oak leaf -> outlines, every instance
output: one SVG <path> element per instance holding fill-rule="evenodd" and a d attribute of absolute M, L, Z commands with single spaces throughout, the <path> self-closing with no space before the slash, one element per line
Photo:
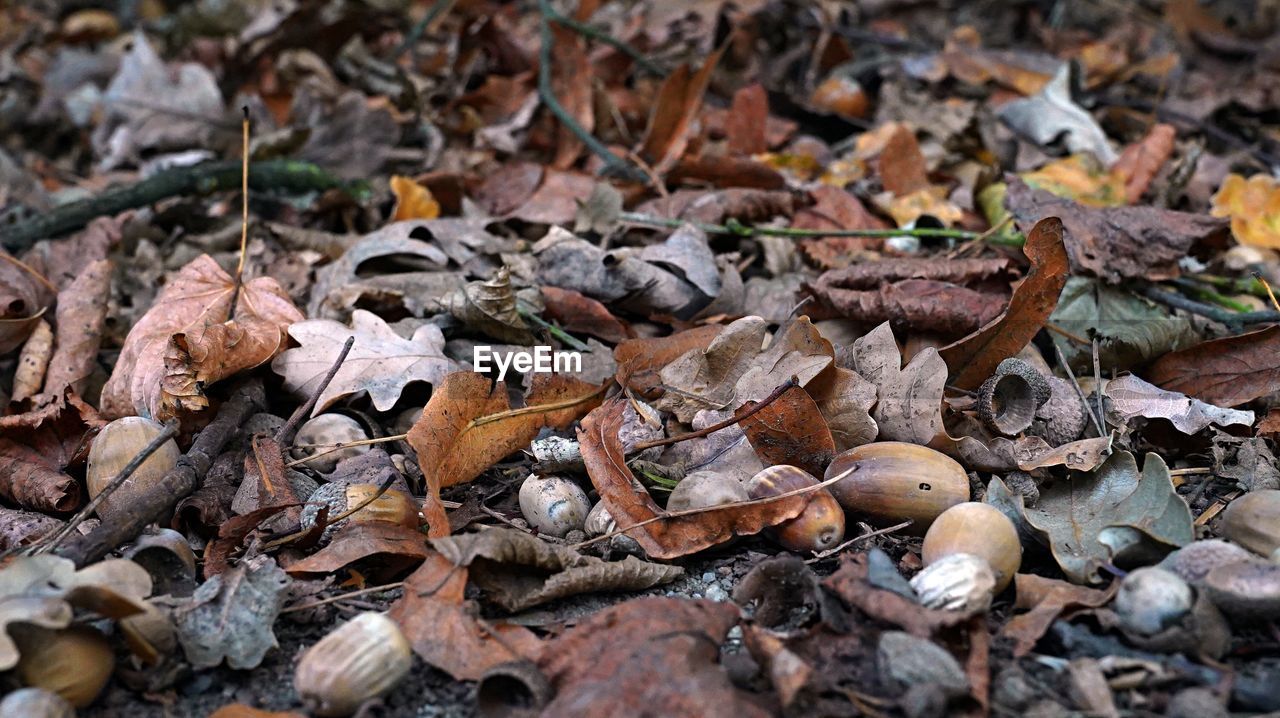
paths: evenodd
<path fill-rule="evenodd" d="M 1146 372 L 1146 379 L 1165 389 L 1183 393 L 1221 407 L 1237 406 L 1280 389 L 1280 327 L 1272 327 L 1239 335 L 1207 341 L 1163 356 Z"/>
<path fill-rule="evenodd" d="M 926 348 L 913 357 L 905 367 L 901 363 L 901 355 L 888 323 L 884 323 L 854 342 L 852 346 L 853 367 L 857 373 L 878 387 L 878 401 L 873 415 L 878 426 L 880 440 L 907 442 L 926 445 L 945 432 L 941 412 L 942 395 L 946 379 L 946 366 L 935 348 Z"/>
<path fill-rule="evenodd" d="M 640 153 L 660 175 L 672 168 L 681 157 L 689 143 L 691 128 L 701 106 L 714 69 L 724 51 L 723 47 L 711 53 L 700 68 L 694 73 L 687 64 L 679 67 L 665 79 L 656 99 Z"/>
<path fill-rule="evenodd" d="M 148 311 L 129 332 L 112 374 L 101 393 L 101 410 L 106 417 L 136 415 L 162 420 L 184 411 L 199 411 L 209 404 L 202 391 L 208 385 L 271 360 L 285 345 L 287 327 L 304 318 L 277 282 L 269 277 L 254 278 L 237 289 L 235 280 L 207 255 L 202 255 L 184 266 L 163 288 Z M 231 316 L 233 301 L 236 313 Z"/>
<path fill-rule="evenodd" d="M 383 319 L 366 310 L 355 310 L 352 315 L 352 328 L 328 319 L 301 321 L 291 326 L 287 332 L 302 346 L 285 351 L 272 364 L 272 369 L 283 377 L 286 389 L 302 397 L 309 396 L 335 362 L 348 337 L 356 337 L 352 349 L 317 403 L 313 415 L 317 415 L 341 399 L 363 391 L 368 393 L 375 408 L 380 411 L 390 411 L 407 384 L 415 380 L 435 384 L 460 367 L 444 355 L 444 339 L 441 330 L 433 324 L 424 324 L 408 339 L 396 334 Z"/>

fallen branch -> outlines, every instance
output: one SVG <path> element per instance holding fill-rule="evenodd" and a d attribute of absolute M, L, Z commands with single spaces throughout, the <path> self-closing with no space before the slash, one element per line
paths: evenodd
<path fill-rule="evenodd" d="M 1021 234 L 1001 235 L 957 229 L 929 228 L 875 229 L 848 229 L 838 230 L 804 229 L 747 225 L 730 220 L 725 224 L 713 224 L 663 218 L 631 212 L 624 212 L 619 215 L 620 222 L 627 224 L 675 229 L 687 224 L 692 225 L 710 234 L 724 234 L 744 237 L 771 236 L 795 238 L 852 237 L 887 238 L 905 236 L 924 238 L 947 238 L 967 241 L 980 239 L 989 244 L 1007 246 L 1022 246 L 1026 240 Z"/>
<path fill-rule="evenodd" d="M 209 193 L 240 188 L 242 178 L 242 164 L 240 160 L 210 162 L 164 170 L 131 186 L 109 190 L 95 197 L 66 204 L 0 232 L 0 243 L 11 252 L 18 253 L 41 239 L 52 238 L 83 228 L 96 217 L 113 215 L 131 209 L 146 206 L 169 197 Z M 254 191 L 312 192 L 346 187 L 356 191 L 364 191 L 359 183 L 349 183 L 334 176 L 314 164 L 291 160 L 274 160 L 255 164 L 249 169 L 248 184 Z"/>
<path fill-rule="evenodd" d="M 1238 333 L 1244 330 L 1247 325 L 1270 323 L 1280 323 L 1280 311 L 1271 310 L 1246 312 L 1234 312 L 1190 299 L 1179 294 L 1164 291 L 1154 286 L 1146 286 L 1139 289 L 1138 293 L 1147 298 L 1170 307 L 1183 310 L 1207 318 L 1225 325 L 1232 331 Z"/>
<path fill-rule="evenodd" d="M 179 459 L 176 466 L 165 474 L 150 493 L 109 522 L 102 522 L 88 534 L 79 537 L 59 550 L 58 554 L 73 560 L 77 566 L 83 566 L 103 558 L 111 551 L 140 534 L 146 526 L 173 509 L 177 502 L 192 492 L 207 473 L 214 459 L 236 434 L 251 414 L 266 407 L 266 397 L 261 381 L 256 379 L 241 383 L 218 411 L 213 421 L 198 434 L 189 450 Z"/>

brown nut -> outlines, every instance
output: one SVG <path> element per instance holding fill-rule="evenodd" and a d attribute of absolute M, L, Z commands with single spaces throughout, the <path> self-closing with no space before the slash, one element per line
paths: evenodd
<path fill-rule="evenodd" d="M 690 473 L 676 485 L 669 496 L 666 507 L 670 512 L 703 508 L 751 500 L 744 485 L 731 475 L 707 471 L 696 471 Z"/>
<path fill-rule="evenodd" d="M 115 663 L 113 651 L 107 640 L 99 631 L 88 626 L 77 626 L 60 630 L 51 630 L 22 624 L 16 631 L 14 625 L 9 628 L 20 650 L 20 658 L 16 668 L 17 674 L 25 685 L 44 689 L 60 696 L 77 708 L 86 707 L 94 701 L 110 679 Z"/>
<path fill-rule="evenodd" d="M 1233 501 L 1223 512 L 1220 529 L 1224 537 L 1263 557 L 1267 557 L 1280 548 L 1280 490 L 1265 489 L 1250 492 Z"/>
<path fill-rule="evenodd" d="M 922 555 L 923 563 L 927 566 L 947 556 L 961 553 L 974 555 L 985 560 L 990 564 L 996 579 L 995 594 L 1008 586 L 1020 566 L 1022 555 L 1022 548 L 1015 525 L 1000 511 L 991 505 L 975 502 L 964 502 L 951 507 L 938 516 L 924 536 Z"/>
<path fill-rule="evenodd" d="M 86 482 L 90 498 L 95 497 L 154 439 L 164 431 L 163 425 L 144 417 L 131 416 L 115 420 L 106 425 L 94 439 L 90 449 L 86 473 Z M 150 493 L 167 472 L 175 466 L 181 454 L 176 442 L 170 439 L 144 461 L 120 487 L 98 505 L 96 512 L 100 518 L 107 520 Z"/>
<path fill-rule="evenodd" d="M 888 526 L 910 519 L 913 523 L 906 531 L 919 535 L 924 533 L 935 518 L 945 510 L 970 498 L 968 477 L 959 463 L 947 456 L 927 447 L 901 442 L 877 442 L 853 448 L 838 455 L 827 468 L 823 480 L 830 479 L 853 468 L 847 477 L 830 486 L 831 492 L 845 510 L 866 518 L 868 522 L 880 526 Z"/>
<path fill-rule="evenodd" d="M 845 518 L 843 510 L 836 500 L 825 487 L 812 492 L 808 503 L 801 514 L 770 529 L 770 533 L 781 546 L 794 552 L 817 552 L 835 547 L 843 540 L 845 529 Z M 810 474 L 797 467 L 786 465 L 780 465 L 767 468 L 757 473 L 745 486 L 751 499 L 767 498 L 821 483 Z"/>
<path fill-rule="evenodd" d="M 409 643 L 395 622 L 381 613 L 367 612 L 359 614 L 327 635 L 303 652 L 297 664 L 294 681 L 296 691 L 308 709 L 320 716 L 349 716 L 367 701 L 387 692 L 408 673 L 412 663 L 412 651 Z"/>

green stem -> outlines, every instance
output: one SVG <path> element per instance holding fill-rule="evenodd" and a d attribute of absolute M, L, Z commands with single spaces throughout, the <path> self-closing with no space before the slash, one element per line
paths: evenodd
<path fill-rule="evenodd" d="M 577 339 L 557 326 L 543 319 L 522 304 L 517 304 L 517 312 L 524 318 L 534 323 L 545 330 L 571 348 L 577 351 L 589 351 L 588 345 Z"/>
<path fill-rule="evenodd" d="M 890 229 L 856 229 L 834 230 L 804 229 L 745 225 L 731 219 L 726 224 L 710 224 L 663 218 L 624 211 L 618 218 L 624 223 L 667 228 L 678 228 L 686 224 L 691 224 L 708 233 L 748 237 L 759 236 L 775 236 L 795 238 L 836 237 L 856 237 L 887 238 L 901 236 L 911 236 L 923 238 L 948 238 L 960 240 L 970 240 L 984 237 L 984 233 L 967 230 L 930 228 Z M 1008 246 L 1022 246 L 1026 239 L 1020 234 L 1004 235 L 996 234 L 983 238 L 988 244 Z"/>
<path fill-rule="evenodd" d="M 551 30 L 550 21 L 556 14 L 549 4 L 549 0 L 539 0 L 541 44 L 539 54 L 538 83 L 538 92 L 543 102 L 557 119 L 585 144 L 587 148 L 604 161 L 606 173 L 634 182 L 646 182 L 648 178 L 641 170 L 612 152 L 607 147 L 584 128 L 577 121 L 561 104 L 553 92 L 551 78 L 551 52 L 554 40 Z"/>
<path fill-rule="evenodd" d="M 1255 278 L 1237 278 L 1225 277 L 1207 274 L 1194 275 L 1193 279 L 1209 284 L 1220 290 L 1233 294 L 1243 294 L 1269 300 L 1269 295 L 1261 282 Z"/>
<path fill-rule="evenodd" d="M 614 48 L 630 57 L 639 67 L 652 74 L 659 76 L 665 76 L 665 72 L 636 49 L 627 43 L 601 30 L 572 18 L 551 10 L 548 17 L 551 21 L 573 30 L 587 38 L 601 42 Z"/>
<path fill-rule="evenodd" d="M 1251 311 L 1253 307 L 1221 294 L 1213 289 L 1200 284 L 1193 280 L 1185 278 L 1175 278 L 1169 282 L 1199 301 L 1213 303 L 1236 312 L 1246 312 Z"/>
<path fill-rule="evenodd" d="M 0 243 L 11 252 L 16 254 L 42 239 L 55 237 L 81 229 L 97 217 L 114 215 L 127 210 L 145 206 L 170 197 L 209 193 L 240 188 L 242 172 L 241 159 L 209 162 L 164 170 L 131 186 L 112 189 L 91 198 L 61 205 L 44 214 L 0 231 Z M 345 187 L 357 192 L 364 192 L 363 182 L 349 183 L 339 179 L 313 164 L 290 160 L 273 160 L 251 164 L 249 171 L 249 187 L 256 191 L 313 192 Z"/>

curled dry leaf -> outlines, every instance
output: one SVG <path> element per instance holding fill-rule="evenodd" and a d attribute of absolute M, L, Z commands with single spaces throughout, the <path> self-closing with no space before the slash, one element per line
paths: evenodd
<path fill-rule="evenodd" d="M 0 247 L 0 355 L 7 354 L 20 346 L 35 327 L 53 299 L 53 295 L 49 288 L 32 274 L 34 270 L 24 267 L 4 249 Z"/>
<path fill-rule="evenodd" d="M 366 310 L 355 310 L 352 315 L 352 327 L 326 319 L 300 321 L 289 328 L 289 335 L 302 345 L 285 351 L 272 363 L 272 370 L 284 377 L 285 388 L 301 397 L 309 396 L 334 364 L 348 337 L 356 337 L 353 346 L 333 379 L 319 398 L 312 416 L 318 415 L 339 400 L 362 391 L 367 392 L 375 408 L 381 411 L 390 411 L 406 385 L 414 380 L 436 384 L 457 367 L 456 363 L 444 356 L 444 339 L 441 330 L 433 324 L 424 324 L 415 331 L 412 338 L 406 339 L 395 333 L 382 318 Z"/>
<path fill-rule="evenodd" d="M 1120 176 L 1124 183 L 1124 198 L 1127 203 L 1134 204 L 1140 200 L 1155 177 L 1173 152 L 1177 129 L 1172 125 L 1160 123 L 1153 126 L 1143 139 L 1125 148 L 1112 168 L 1112 172 Z"/>
<path fill-rule="evenodd" d="M 1054 579 L 1030 574 L 1017 574 L 1014 578 L 1017 598 L 1015 608 L 1031 610 L 1013 617 L 1002 630 L 1003 636 L 1014 640 L 1013 654 L 1020 657 L 1028 653 L 1056 620 L 1068 616 L 1077 609 L 1101 607 L 1109 603 L 1119 586 L 1119 581 L 1115 581 L 1105 590 L 1093 589 Z"/>
<path fill-rule="evenodd" d="M 17 358 L 17 366 L 14 371 L 11 395 L 11 401 L 19 402 L 36 395 L 44 382 L 47 368 L 53 351 L 53 331 L 46 319 L 40 319 L 24 342 Z"/>
<path fill-rule="evenodd" d="M 1160 418 L 1169 420 L 1177 430 L 1185 434 L 1193 435 L 1213 424 L 1221 426 L 1239 425 L 1252 426 L 1255 412 L 1221 408 L 1187 396 L 1178 392 L 1164 390 L 1136 376 L 1126 375 L 1107 382 L 1104 392 L 1116 412 L 1125 420 L 1137 417 L 1152 419 Z"/>
<path fill-rule="evenodd" d="M 469 328 L 504 342 L 527 346 L 535 343 L 535 338 L 520 315 L 517 306 L 517 296 L 512 284 L 509 270 L 505 266 L 500 268 L 491 279 L 470 283 L 444 300 L 444 304 L 452 315 Z"/>
<path fill-rule="evenodd" d="M 87 451 L 87 435 L 106 424 L 91 407 L 71 394 L 27 413 L 0 418 L 0 496 L 22 507 L 40 511 L 63 512 L 73 510 L 80 502 L 80 483 L 64 472 L 67 466 L 84 457 L 78 452 Z"/>
<path fill-rule="evenodd" d="M 45 394 L 60 394 L 68 387 L 78 394 L 84 390 L 89 378 L 97 364 L 97 357 L 107 313 L 112 271 L 112 263 L 105 259 L 92 262 L 81 271 L 74 281 L 59 293 L 56 313 L 57 325 L 54 353 L 50 361 L 44 384 Z"/>
<path fill-rule="evenodd" d="M 199 586 L 191 597 L 175 607 L 172 614 L 178 638 L 189 662 L 196 668 L 206 668 L 218 665 L 224 661 L 232 669 L 247 669 L 257 667 L 269 649 L 278 645 L 272 627 L 284 601 L 289 579 L 270 556 L 257 556 L 209 579 Z"/>
<path fill-rule="evenodd" d="M 429 555 L 424 534 L 401 524 L 384 521 L 366 521 L 344 524 L 324 548 L 300 560 L 287 565 L 286 573 L 297 578 L 319 577 L 336 572 L 355 563 L 371 559 L 377 568 L 360 572 L 374 582 L 389 581 L 403 575 Z"/>
<path fill-rule="evenodd" d="M 408 442 L 415 449 L 428 489 L 423 511 L 432 538 L 449 535 L 449 524 L 439 500 L 439 489 L 471 481 L 499 460 L 530 443 L 544 427 L 563 429 L 599 404 L 604 389 L 569 377 L 550 374 L 535 374 L 523 408 L 511 410 L 504 382 L 491 383 L 484 375 L 471 372 L 459 372 L 449 375 L 437 386 L 419 419 L 408 433 Z"/>
<path fill-rule="evenodd" d="M 1217 406 L 1237 406 L 1274 392 L 1280 385 L 1280 327 L 1274 326 L 1243 334 L 1204 342 L 1160 357 L 1145 374 L 1151 382 L 1165 389 L 1185 394 Z"/>
<path fill-rule="evenodd" d="M 750 535 L 799 515 L 808 503 L 807 496 L 798 495 L 746 506 L 728 506 L 688 515 L 673 515 L 663 511 L 637 481 L 628 467 L 618 434 L 623 422 L 627 401 L 616 396 L 585 417 L 577 434 L 583 459 L 592 482 L 619 528 L 637 541 L 651 558 L 670 559 L 690 554 L 726 541 L 735 536 Z"/>
<path fill-rule="evenodd" d="M 521 659 L 534 659 L 542 651 L 542 642 L 528 629 L 518 625 L 479 619 L 475 610 L 468 610 L 464 597 L 469 571 L 437 553 L 430 552 L 421 566 L 405 580 L 404 594 L 391 608 L 388 614 L 399 625 L 415 651 L 425 662 L 448 673 L 458 680 L 477 680 L 492 666 Z"/>
<path fill-rule="evenodd" d="M 199 411 L 209 405 L 202 388 L 218 381 L 271 360 L 285 345 L 287 328 L 304 318 L 275 280 L 264 276 L 247 281 L 236 292 L 236 281 L 207 255 L 202 255 L 184 266 L 162 289 L 150 308 L 129 332 L 113 372 L 101 395 L 102 414 L 111 418 L 134 415 L 163 420 L 184 411 Z M 236 315 L 230 316 L 234 299 Z"/>
<path fill-rule="evenodd" d="M 682 156 L 689 142 L 692 125 L 697 116 L 714 69 L 725 48 L 720 48 L 710 54 L 695 74 L 686 63 L 680 66 L 666 78 L 658 92 L 640 150 L 641 156 L 660 174 L 670 170 Z"/>
<path fill-rule="evenodd" d="M 1070 271 L 1069 262 L 1063 242 L 1063 226 L 1059 219 L 1050 217 L 1038 222 L 1028 235 L 1024 250 L 1031 263 L 1031 270 L 1014 291 L 1005 310 L 1002 314 L 973 333 L 939 350 L 950 371 L 950 383 L 962 389 L 974 389 L 989 377 L 1000 362 L 1019 353 L 1040 330 L 1055 308 Z"/>
<path fill-rule="evenodd" d="M 566 331 L 590 334 L 608 342 L 618 344 L 634 336 L 633 332 L 601 303 L 576 291 L 554 287 L 546 286 L 540 288 L 545 307 L 545 314 L 547 318 L 557 323 Z"/>
<path fill-rule="evenodd" d="M 507 611 L 516 612 L 557 599 L 584 593 L 608 591 L 640 591 L 675 580 L 685 573 L 680 567 L 649 563 L 630 555 L 621 561 L 607 562 L 593 556 L 585 556 L 566 546 L 551 544 L 527 533 L 513 529 L 499 528 L 482 532 L 436 539 L 431 542 L 432 546 L 455 565 L 469 567 L 471 581 L 486 592 L 486 597 Z"/>
<path fill-rule="evenodd" d="M 662 381 L 658 373 L 674 360 L 691 351 L 706 351 L 723 329 L 717 325 L 703 325 L 664 337 L 630 339 L 619 343 L 614 350 L 614 358 L 618 366 L 616 380 L 619 385 L 630 389 L 645 399 L 655 399 L 661 392 Z"/>
<path fill-rule="evenodd" d="M 389 183 L 392 191 L 396 198 L 396 202 L 391 221 L 396 222 L 410 220 L 429 220 L 438 218 L 442 209 L 429 189 L 419 184 L 409 177 L 395 175 L 390 178 Z"/>

